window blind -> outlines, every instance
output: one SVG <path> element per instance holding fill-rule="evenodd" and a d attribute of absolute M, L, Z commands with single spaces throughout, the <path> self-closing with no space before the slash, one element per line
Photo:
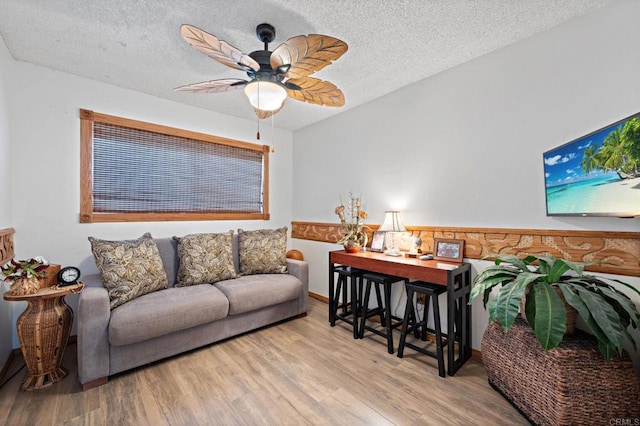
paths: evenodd
<path fill-rule="evenodd" d="M 260 152 L 173 136 L 101 123 L 94 123 L 93 158 L 93 204 L 95 212 L 228 212 L 263 213 L 262 188 L 263 160 Z"/>

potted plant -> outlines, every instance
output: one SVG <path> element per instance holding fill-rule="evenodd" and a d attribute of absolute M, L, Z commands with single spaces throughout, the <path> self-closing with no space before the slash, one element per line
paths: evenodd
<path fill-rule="evenodd" d="M 45 277 L 45 271 L 49 265 L 44 259 L 38 257 L 17 261 L 13 260 L 0 267 L 0 272 L 2 279 L 11 285 L 9 292 L 12 295 L 26 295 L 36 293 L 40 288 L 40 279 Z"/>
<path fill-rule="evenodd" d="M 472 301 L 482 293 L 484 306 L 489 312 L 491 321 L 498 321 L 505 331 L 509 330 L 518 315 L 521 299 L 526 298 L 524 313 L 529 324 L 534 330 L 537 340 L 546 351 L 559 346 L 567 330 L 566 324 L 567 314 L 561 295 L 571 307 L 576 309 L 588 328 L 598 341 L 598 346 L 605 359 L 609 360 L 615 351 L 622 352 L 626 340 L 635 348 L 635 342 L 626 329 L 631 325 L 637 329 L 640 323 L 640 311 L 631 299 L 612 285 L 613 281 L 640 295 L 640 291 L 628 284 L 614 279 L 610 280 L 583 273 L 587 264 L 568 261 L 550 256 L 528 256 L 522 259 L 513 255 L 490 255 L 485 258 L 495 258 L 495 264 L 485 269 L 474 278 L 474 284 L 470 297 Z M 489 301 L 493 288 L 501 285 L 493 298 Z"/>
<path fill-rule="evenodd" d="M 365 231 L 364 221 L 368 216 L 366 212 L 361 209 L 361 201 L 359 197 L 355 197 L 350 193 L 350 199 L 347 208 L 340 198 L 340 205 L 334 210 L 340 219 L 341 225 L 342 236 L 338 243 L 343 245 L 347 252 L 355 252 L 359 251 L 361 247 L 365 247 L 367 243 L 368 237 Z"/>

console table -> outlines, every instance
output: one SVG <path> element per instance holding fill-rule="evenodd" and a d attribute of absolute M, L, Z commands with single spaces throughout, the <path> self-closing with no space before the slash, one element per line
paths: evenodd
<path fill-rule="evenodd" d="M 64 296 L 82 291 L 84 284 L 78 284 L 62 287 L 55 286 L 41 288 L 37 293 L 17 296 L 5 293 L 3 297 L 8 301 L 25 301 L 29 304 L 17 320 L 17 330 L 25 363 L 29 372 L 21 388 L 27 391 L 34 390 L 49 386 L 59 381 L 66 376 L 67 372 L 61 365 L 73 321 L 73 312 L 64 300 Z"/>
<path fill-rule="evenodd" d="M 418 280 L 440 285 L 447 287 L 447 342 L 448 352 L 447 373 L 452 376 L 471 356 L 471 307 L 468 303 L 472 283 L 469 263 L 452 263 L 435 260 L 422 260 L 415 258 L 389 256 L 382 253 L 368 251 L 353 253 L 348 253 L 342 250 L 329 252 L 329 292 L 333 295 L 335 286 L 334 265 L 339 264 L 369 271 L 397 276 L 414 280 Z M 330 297 L 329 304 L 329 313 L 334 312 L 334 301 Z"/>

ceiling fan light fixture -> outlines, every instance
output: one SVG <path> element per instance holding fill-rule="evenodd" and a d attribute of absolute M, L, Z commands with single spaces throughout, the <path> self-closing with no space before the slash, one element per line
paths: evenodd
<path fill-rule="evenodd" d="M 282 107 L 283 103 L 287 96 L 287 91 L 282 85 L 275 82 L 255 80 L 249 83 L 245 86 L 244 91 L 253 107 L 260 110 L 267 111 L 275 111 Z"/>
<path fill-rule="evenodd" d="M 228 43 L 196 27 L 186 24 L 181 25 L 180 32 L 185 41 L 195 49 L 221 64 L 246 73 L 250 80 L 231 78 L 206 81 L 178 87 L 174 90 L 198 93 L 222 93 L 243 88 L 258 118 L 263 119 L 269 118 L 281 110 L 287 97 L 306 103 L 335 107 L 344 106 L 345 101 L 343 92 L 331 82 L 309 76 L 324 68 L 340 58 L 349 49 L 346 43 L 334 37 L 319 34 L 301 35 L 291 37 L 271 52 L 268 45 L 275 37 L 275 29 L 272 25 L 264 23 L 257 26 L 256 31 L 259 40 L 264 43 L 264 49 L 246 54 Z"/>

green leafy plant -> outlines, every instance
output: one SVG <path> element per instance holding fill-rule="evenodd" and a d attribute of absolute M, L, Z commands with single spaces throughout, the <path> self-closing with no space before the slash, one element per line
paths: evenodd
<path fill-rule="evenodd" d="M 24 278 L 30 279 L 33 278 L 43 278 L 45 275 L 45 269 L 49 266 L 45 260 L 37 257 L 18 261 L 12 260 L 0 267 L 0 272 L 4 281 L 12 282 L 17 279 Z"/>
<path fill-rule="evenodd" d="M 572 262 L 550 256 L 529 256 L 522 258 L 512 255 L 491 255 L 484 258 L 495 258 L 493 265 L 485 269 L 474 278 L 474 286 L 470 296 L 472 301 L 482 293 L 484 308 L 488 309 L 491 321 L 498 321 L 505 331 L 509 330 L 518 315 L 520 303 L 529 285 L 530 291 L 526 293 L 525 314 L 528 322 L 534 330 L 537 339 L 545 350 L 553 349 L 559 345 L 566 332 L 566 309 L 564 303 L 553 287 L 559 288 L 567 303 L 575 308 L 597 340 L 599 349 L 606 359 L 610 359 L 615 351 L 622 352 L 626 340 L 635 348 L 635 343 L 627 329 L 629 325 L 638 328 L 640 321 L 640 311 L 631 299 L 612 285 L 613 282 L 626 287 L 640 295 L 640 291 L 629 284 L 615 279 L 611 280 L 584 274 L 585 263 Z M 492 291 L 498 285 L 502 286 L 489 302 Z"/>

